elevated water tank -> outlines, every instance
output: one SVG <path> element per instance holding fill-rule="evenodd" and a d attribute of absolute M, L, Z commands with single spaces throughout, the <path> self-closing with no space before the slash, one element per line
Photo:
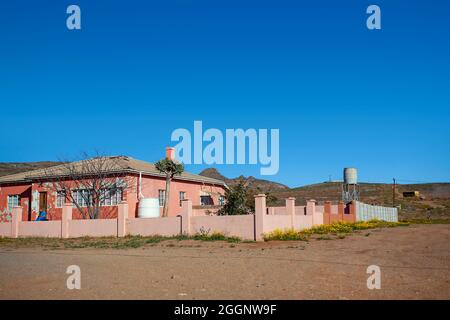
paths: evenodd
<path fill-rule="evenodd" d="M 347 184 L 357 184 L 357 169 L 355 168 L 344 168 L 344 183 Z"/>
<path fill-rule="evenodd" d="M 160 212 L 159 199 L 157 198 L 143 198 L 139 200 L 138 211 L 138 217 L 141 218 L 155 218 L 160 217 Z"/>

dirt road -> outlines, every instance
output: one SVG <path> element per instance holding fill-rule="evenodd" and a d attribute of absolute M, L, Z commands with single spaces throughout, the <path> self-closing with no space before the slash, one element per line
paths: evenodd
<path fill-rule="evenodd" d="M 239 243 L 184 241 L 165 241 L 151 247 L 125 250 L 80 249 L 62 250 L 46 250 L 39 248 L 24 248 L 20 249 L 0 248 L 0 299 L 320 299 L 450 299 L 450 225 L 413 225 L 408 227 L 365 231 L 342 239 L 301 242 Z M 81 269 L 81 290 L 69 290 L 66 286 L 66 268 L 70 265 L 78 265 Z M 366 272 L 368 265 L 378 265 L 381 269 L 381 290 L 368 290 L 366 283 L 369 276 Z"/>

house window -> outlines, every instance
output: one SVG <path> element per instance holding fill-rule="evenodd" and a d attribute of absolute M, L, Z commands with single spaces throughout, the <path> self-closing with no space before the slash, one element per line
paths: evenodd
<path fill-rule="evenodd" d="M 219 205 L 223 206 L 225 203 L 225 199 L 223 195 L 220 195 L 218 200 L 219 204 Z"/>
<path fill-rule="evenodd" d="M 100 192 L 100 205 L 103 206 L 115 206 L 119 204 L 122 200 L 122 193 L 123 195 L 122 189 L 118 188 L 113 188 L 115 189 L 102 189 Z"/>
<path fill-rule="evenodd" d="M 185 200 L 185 193 L 184 191 L 180 191 L 179 194 L 179 204 L 181 208 L 182 205 L 182 201 Z"/>
<path fill-rule="evenodd" d="M 165 190 L 160 189 L 159 192 L 159 204 L 160 206 L 164 206 L 164 203 L 166 194 Z"/>
<path fill-rule="evenodd" d="M 12 208 L 15 206 L 19 206 L 20 204 L 20 195 L 8 195 L 8 212 L 12 212 Z"/>
<path fill-rule="evenodd" d="M 76 204 L 81 207 L 86 207 L 88 203 L 92 202 L 91 201 L 92 193 L 93 192 L 87 189 L 78 189 L 73 191 L 73 199 Z"/>
<path fill-rule="evenodd" d="M 100 190 L 100 197 L 99 195 L 100 206 L 114 206 L 119 204 L 122 200 L 123 193 L 121 188 L 111 188 L 109 189 L 104 189 Z M 73 197 L 74 203 L 78 204 L 81 207 L 86 207 L 88 203 L 91 203 L 93 191 L 86 189 L 78 189 L 73 191 Z M 58 204 L 58 198 L 57 200 L 57 206 Z M 64 201 L 64 199 L 61 200 Z"/>
<path fill-rule="evenodd" d="M 211 196 L 209 195 L 205 195 L 207 196 L 200 196 L 200 202 L 202 206 L 211 205 L 213 205 L 213 200 Z"/>
<path fill-rule="evenodd" d="M 66 195 L 65 191 L 57 191 L 56 202 L 56 206 L 57 208 L 61 208 L 64 204 L 66 199 Z"/>
<path fill-rule="evenodd" d="M 114 206 L 119 204 L 122 200 L 122 196 L 123 194 L 122 189 L 118 188 L 113 188 L 115 189 L 102 189 L 101 192 L 100 201 L 100 205 L 105 206 Z"/>

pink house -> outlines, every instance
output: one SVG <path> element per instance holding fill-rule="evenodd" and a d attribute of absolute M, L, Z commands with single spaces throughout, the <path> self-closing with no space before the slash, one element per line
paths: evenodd
<path fill-rule="evenodd" d="M 7 221 L 11 219 L 11 211 L 14 206 L 23 206 L 22 221 L 34 221 L 40 211 L 46 211 L 48 220 L 60 220 L 62 215 L 62 208 L 66 198 L 56 190 L 46 174 L 50 168 L 36 170 L 0 177 L 0 221 Z M 100 218 L 116 218 L 118 214 L 118 204 L 122 201 L 127 201 L 129 209 L 129 218 L 137 217 L 139 197 L 152 198 L 159 198 L 161 214 L 165 195 L 165 175 L 158 172 L 153 164 L 125 156 L 117 157 L 109 157 L 116 165 L 114 172 L 115 178 L 119 175 L 129 182 L 127 187 L 122 190 L 115 190 L 108 193 L 108 197 L 100 211 Z M 189 198 L 194 206 L 223 205 L 223 197 L 226 186 L 223 181 L 185 172 L 180 175 L 174 177 L 171 184 L 168 216 L 177 216 L 181 211 L 181 200 Z M 83 218 L 78 210 L 74 205 L 73 210 L 73 219 L 79 219 Z M 173 148 L 167 148 L 166 157 L 172 159 L 174 152 Z M 53 169 L 58 170 L 58 165 Z M 79 192 L 77 189 L 72 192 Z"/>

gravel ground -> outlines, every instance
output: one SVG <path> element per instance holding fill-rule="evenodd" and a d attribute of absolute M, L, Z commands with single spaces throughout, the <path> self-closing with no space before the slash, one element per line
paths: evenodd
<path fill-rule="evenodd" d="M 18 248 L 0 247 L 0 299 L 450 299 L 450 225 L 410 225 L 412 226 L 362 231 L 342 239 L 257 243 L 200 242 L 191 240 L 179 241 L 165 241 L 150 247 L 120 250 L 110 249 L 68 249 Z M 67 276 L 66 269 L 69 265 L 78 265 L 81 269 L 81 290 L 68 290 L 66 284 Z M 381 290 L 368 290 L 366 283 L 369 276 L 366 272 L 368 265 L 378 265 L 381 269 Z"/>

